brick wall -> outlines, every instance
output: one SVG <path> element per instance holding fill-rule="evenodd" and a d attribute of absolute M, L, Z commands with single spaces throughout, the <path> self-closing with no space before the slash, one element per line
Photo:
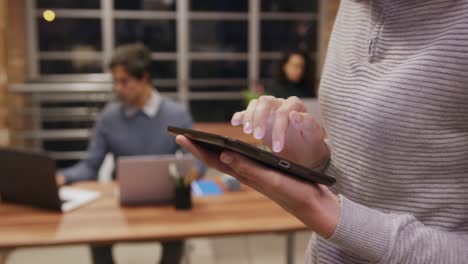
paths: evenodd
<path fill-rule="evenodd" d="M 7 38 L 6 33 L 7 35 L 7 20 L 6 16 L 7 12 L 7 5 L 6 1 L 0 1 L 0 145 L 8 144 L 7 125 L 7 50 L 6 46 Z"/>
<path fill-rule="evenodd" d="M 8 93 L 8 83 L 19 83 L 24 82 L 25 75 L 26 55 L 25 45 L 27 40 L 26 36 L 25 17 L 25 0 L 2 0 L 0 3 L 0 145 L 6 145 L 10 144 L 11 125 L 10 110 L 13 101 L 17 100 L 21 101 L 22 97 L 12 96 Z"/>

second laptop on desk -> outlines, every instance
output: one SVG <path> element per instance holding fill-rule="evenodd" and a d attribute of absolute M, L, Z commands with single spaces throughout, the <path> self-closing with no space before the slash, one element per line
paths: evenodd
<path fill-rule="evenodd" d="M 117 160 L 117 180 L 119 184 L 119 200 L 122 205 L 168 204 L 172 202 L 174 198 L 174 183 L 169 173 L 169 164 L 176 163 L 181 174 L 187 174 L 194 164 L 192 155 L 184 155 L 180 156 L 172 155 L 155 155 L 153 156 L 134 156 L 122 157 Z"/>
<path fill-rule="evenodd" d="M 119 199 L 121 204 L 131 206 L 138 205 L 161 204 L 168 204 L 174 201 L 175 188 L 174 179 L 170 176 L 169 167 L 170 163 L 175 163 L 181 175 L 187 176 L 194 165 L 193 155 L 186 154 L 181 156 L 175 155 L 134 156 L 122 157 L 117 160 L 117 178 L 119 185 Z M 222 189 L 212 180 L 208 179 L 199 180 L 193 181 L 191 185 L 193 194 L 197 196 L 205 196 L 218 195 L 223 193 Z"/>

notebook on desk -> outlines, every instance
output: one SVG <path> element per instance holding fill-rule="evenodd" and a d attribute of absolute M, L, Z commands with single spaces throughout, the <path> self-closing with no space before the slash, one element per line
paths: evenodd
<path fill-rule="evenodd" d="M 207 179 L 203 180 L 197 180 L 193 182 L 192 181 L 191 187 L 193 194 L 197 196 L 211 196 L 224 194 L 221 188 L 217 185 L 215 181 Z"/>
<path fill-rule="evenodd" d="M 98 198 L 100 194 L 95 191 L 72 187 L 64 187 L 58 188 L 55 177 L 56 172 L 55 165 L 55 161 L 46 155 L 29 151 L 9 149 L 0 149 L 0 198 L 2 202 L 7 202 L 23 204 L 48 209 L 64 212 L 68 212 L 86 204 Z"/>

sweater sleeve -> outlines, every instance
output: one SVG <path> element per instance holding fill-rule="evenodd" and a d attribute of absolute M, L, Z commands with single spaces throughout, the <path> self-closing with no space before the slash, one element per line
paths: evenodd
<path fill-rule="evenodd" d="M 70 183 L 79 181 L 92 180 L 96 180 L 99 169 L 105 157 L 109 150 L 108 144 L 104 132 L 103 125 L 103 121 L 99 120 L 96 125 L 94 129 L 94 135 L 91 140 L 88 150 L 87 157 L 75 165 L 62 171 L 63 176 L 64 175 L 66 183 Z"/>
<path fill-rule="evenodd" d="M 422 223 L 416 220 L 414 216 L 407 214 L 384 213 L 361 205 L 353 202 L 345 197 L 341 196 L 342 204 L 339 223 L 333 236 L 328 240 L 342 249 L 352 254 L 356 254 L 360 257 L 368 260 L 373 263 L 410 263 L 414 264 L 423 263 L 427 264 L 434 263 L 468 263 L 468 235 L 447 232 L 431 227 L 426 226 Z"/>

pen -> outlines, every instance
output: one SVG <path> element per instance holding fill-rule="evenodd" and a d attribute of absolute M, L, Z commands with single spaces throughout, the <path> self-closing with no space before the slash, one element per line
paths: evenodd
<path fill-rule="evenodd" d="M 177 167 L 175 163 L 173 161 L 171 164 L 170 162 L 168 169 L 169 169 L 169 173 L 173 181 L 176 188 L 179 187 L 181 187 L 182 183 L 182 180 Z"/>

